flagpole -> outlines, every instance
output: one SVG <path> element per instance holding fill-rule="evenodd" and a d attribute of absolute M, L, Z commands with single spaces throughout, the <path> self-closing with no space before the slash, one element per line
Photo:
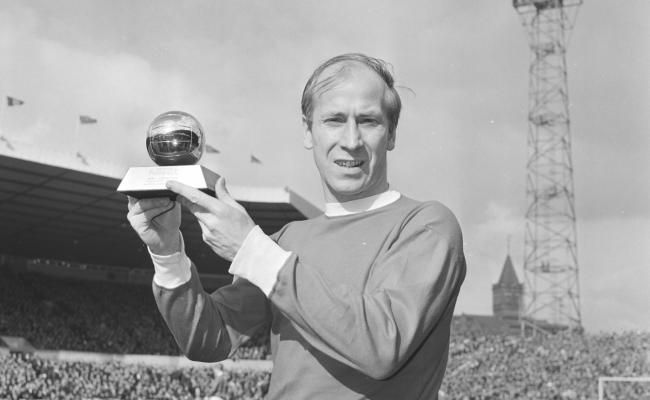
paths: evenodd
<path fill-rule="evenodd" d="M 0 102 L 0 135 L 2 135 L 4 134 L 3 125 L 4 113 L 3 106 L 6 101 L 8 101 L 7 99 L 3 94 L 2 99 L 4 100 Z"/>
<path fill-rule="evenodd" d="M 13 150 L 13 148 L 7 137 L 4 136 L 5 132 L 4 131 L 4 122 L 6 112 L 10 107 L 15 106 L 20 106 L 24 104 L 24 101 L 7 95 L 0 96 L 0 137 L 5 143 L 9 148 Z"/>
<path fill-rule="evenodd" d="M 2 96 L 2 101 L 0 101 L 0 141 L 5 143 L 4 144 L 11 150 L 15 150 L 13 146 L 7 137 L 4 136 L 4 117 L 5 111 L 4 107 L 8 109 L 8 104 L 5 105 L 5 102 L 8 102 L 8 97 L 4 96 Z"/>
<path fill-rule="evenodd" d="M 75 142 L 77 146 L 77 152 L 79 153 L 81 152 L 79 136 L 80 126 L 80 118 L 78 115 L 76 119 L 75 134 Z"/>

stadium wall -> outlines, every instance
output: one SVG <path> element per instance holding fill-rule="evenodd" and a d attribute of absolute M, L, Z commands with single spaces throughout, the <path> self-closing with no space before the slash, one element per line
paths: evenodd
<path fill-rule="evenodd" d="M 0 266 L 7 267 L 15 273 L 24 272 L 30 272 L 67 279 L 75 279 L 93 281 L 111 282 L 146 285 L 151 285 L 153 277 L 153 269 L 138 269 L 115 266 L 68 262 L 68 261 L 44 259 L 29 259 L 2 254 L 0 258 Z M 207 274 L 200 274 L 202 285 L 209 291 L 231 283 L 232 276 L 225 274 Z"/>
<path fill-rule="evenodd" d="M 270 371 L 272 366 L 272 362 L 267 360 L 225 360 L 221 362 L 213 363 L 207 363 L 191 361 L 185 357 L 179 356 L 149 355 L 127 354 L 113 354 L 86 352 L 67 351 L 38 350 L 33 353 L 40 358 L 56 361 L 71 362 L 102 363 L 115 362 L 126 364 L 138 364 L 172 369 L 185 368 L 204 368 L 208 367 L 226 370 L 243 370 Z"/>

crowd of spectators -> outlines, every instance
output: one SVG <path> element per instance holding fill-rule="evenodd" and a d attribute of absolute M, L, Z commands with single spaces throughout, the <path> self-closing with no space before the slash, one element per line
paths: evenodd
<path fill-rule="evenodd" d="M 561 333 L 555 335 L 524 338 L 495 335 L 472 337 L 459 337 L 452 341 L 448 371 L 443 383 L 441 399 L 475 400 L 518 399 L 597 399 L 597 377 L 602 376 L 650 376 L 647 358 L 650 341 L 650 335 L 637 333 L 585 335 Z M 102 363 L 70 362 L 45 360 L 28 354 L 15 353 L 10 355 L 0 355 L 0 398 L 119 398 L 124 399 L 141 398 L 218 399 L 262 399 L 268 388 L 270 373 L 263 371 L 228 371 L 218 367 L 171 369 L 143 365 L 121 364 L 116 362 Z M 605 399 L 650 400 L 650 382 L 638 383 L 609 383 L 605 388 Z"/>
<path fill-rule="evenodd" d="M 71 399 L 91 398 L 114 399 L 171 399 L 252 400 L 262 399 L 267 390 L 270 376 L 269 372 L 246 370 L 242 371 L 226 370 L 217 367 L 211 368 L 188 368 L 175 370 L 144 365 L 121 364 L 116 362 L 104 363 L 70 362 L 46 360 L 27 354 L 14 353 L 9 355 L 0 355 L 0 399 Z"/>
<path fill-rule="evenodd" d="M 178 350 L 172 337 L 158 313 L 150 288 L 144 285 L 136 285 L 107 282 L 64 279 L 32 273 L 15 273 L 0 269 L 0 331 L 3 335 L 23 337 L 36 347 L 41 349 L 87 351 L 113 353 L 156 354 L 177 355 Z"/>
<path fill-rule="evenodd" d="M 650 332 L 584 334 L 567 332 L 523 338 L 518 336 L 486 335 L 455 329 L 452 333 L 448 370 L 442 385 L 443 399 L 479 400 L 488 399 L 597 399 L 597 377 L 604 376 L 650 376 Z M 150 287 L 115 283 L 65 280 L 37 275 L 0 271 L 0 335 L 23 336 L 37 348 L 116 353 L 178 355 L 178 349 L 157 311 Z M 269 376 L 266 372 L 239 372 L 208 368 L 169 370 L 146 366 L 125 365 L 114 363 L 100 364 L 43 360 L 35 356 L 13 354 L 0 356 L 0 398 L 76 398 L 81 397 L 136 398 L 190 398 L 255 399 L 262 398 L 268 386 Z M 650 382 L 606 384 L 606 399 L 650 400 Z M 253 338 L 233 355 L 233 359 L 269 359 L 268 335 L 262 333 Z"/>
<path fill-rule="evenodd" d="M 447 372 L 441 390 L 452 399 L 597 399 L 597 379 L 602 376 L 636 377 L 641 376 L 650 376 L 650 334 L 641 332 L 585 334 L 565 332 L 524 338 L 516 336 L 494 335 L 479 336 L 455 334 L 450 346 L 450 356 Z M 650 382 L 640 383 L 622 382 L 618 383 L 608 383 L 605 387 L 607 399 L 650 400 Z"/>
<path fill-rule="evenodd" d="M 66 350 L 127 354 L 179 355 L 178 347 L 156 308 L 150 286 L 122 283 L 65 279 L 32 273 L 17 273 L 0 269 L 0 334 L 23 337 L 39 349 Z M 237 350 L 232 359 L 266 359 L 268 355 L 268 335 L 261 333 Z"/>

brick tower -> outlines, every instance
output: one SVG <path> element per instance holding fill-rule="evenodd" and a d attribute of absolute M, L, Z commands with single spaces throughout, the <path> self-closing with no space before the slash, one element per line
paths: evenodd
<path fill-rule="evenodd" d="M 511 260 L 510 255 L 508 255 L 505 260 L 501 274 L 497 283 L 492 285 L 493 299 L 493 315 L 500 318 L 507 319 L 518 319 L 520 314 L 523 298 L 523 284 L 519 282 L 517 275 Z"/>

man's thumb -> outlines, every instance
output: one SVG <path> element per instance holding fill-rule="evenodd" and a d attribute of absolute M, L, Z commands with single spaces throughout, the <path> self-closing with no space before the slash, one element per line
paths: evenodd
<path fill-rule="evenodd" d="M 234 206 L 240 206 L 231 196 L 226 187 L 225 177 L 219 177 L 215 185 L 215 193 L 217 198 L 223 202 L 229 205 Z"/>

